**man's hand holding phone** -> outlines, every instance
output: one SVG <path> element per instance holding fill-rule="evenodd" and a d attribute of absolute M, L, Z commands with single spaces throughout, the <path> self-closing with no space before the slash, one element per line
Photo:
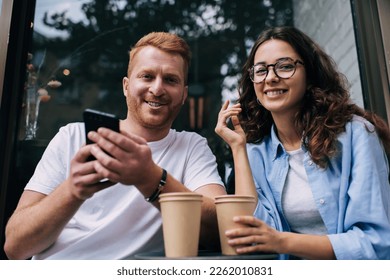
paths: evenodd
<path fill-rule="evenodd" d="M 95 143 L 87 136 L 92 131 L 97 132 L 99 128 L 104 127 L 112 130 L 116 132 L 120 132 L 119 123 L 119 119 L 115 115 L 90 109 L 86 109 L 83 114 L 84 121 L 85 127 L 85 136 L 87 145 Z M 97 159 L 91 154 L 87 159 L 87 161 L 92 161 Z M 108 179 L 101 179 L 100 182 L 104 182 L 108 181 Z M 107 151 L 106 154 L 110 155 Z"/>
<path fill-rule="evenodd" d="M 154 162 L 152 158 L 152 154 L 146 140 L 134 134 L 129 134 L 124 132 L 119 135 L 114 132 L 119 132 L 119 120 L 114 116 L 99 112 L 89 110 L 85 115 L 85 120 L 87 140 L 87 144 L 92 143 L 96 145 L 91 145 L 89 151 L 92 154 L 98 159 L 93 162 L 93 167 L 97 174 L 103 179 L 99 182 L 108 181 L 114 182 L 119 182 L 126 185 L 135 185 L 142 188 L 145 183 L 149 181 L 151 171 L 160 172 L 160 168 Z M 90 131 L 97 131 L 91 135 Z M 154 182 L 156 185 L 158 182 Z"/>
<path fill-rule="evenodd" d="M 88 133 L 91 131 L 97 131 L 100 127 L 104 127 L 110 129 L 114 131 L 119 132 L 119 120 L 115 115 L 90 109 L 86 109 L 83 114 L 85 127 L 86 143 L 88 144 L 92 144 L 93 142 L 88 137 Z M 88 161 L 96 159 L 92 156 L 88 158 Z"/>

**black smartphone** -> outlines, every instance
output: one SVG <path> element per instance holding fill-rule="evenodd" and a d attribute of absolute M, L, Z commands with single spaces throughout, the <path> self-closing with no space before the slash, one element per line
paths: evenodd
<path fill-rule="evenodd" d="M 87 136 L 90 131 L 97 131 L 99 127 L 103 127 L 108 128 L 114 131 L 119 132 L 119 118 L 118 118 L 113 114 L 111 114 L 91 109 L 86 109 L 83 114 L 83 116 L 85 127 L 85 133 L 86 143 L 89 144 L 93 143 Z M 91 156 L 88 160 L 92 160 L 95 158 Z"/>

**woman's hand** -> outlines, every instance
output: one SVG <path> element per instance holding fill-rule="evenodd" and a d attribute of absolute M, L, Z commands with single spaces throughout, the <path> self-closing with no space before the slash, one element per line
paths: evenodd
<path fill-rule="evenodd" d="M 327 235 L 301 234 L 302 233 L 282 232 L 278 231 L 268 225 L 262 221 L 252 216 L 239 216 L 234 217 L 234 221 L 247 226 L 246 228 L 241 228 L 229 230 L 225 233 L 228 238 L 228 242 L 231 246 L 236 247 L 236 252 L 239 254 L 251 253 L 256 252 L 286 254 L 293 255 L 303 259 L 313 259 L 317 260 L 322 259 L 336 259 L 335 254 L 331 243 Z"/>
<path fill-rule="evenodd" d="M 215 131 L 232 149 L 236 146 L 245 146 L 246 142 L 246 138 L 245 133 L 242 128 L 239 122 L 238 115 L 242 110 L 240 103 L 236 104 L 229 107 L 229 101 L 226 101 L 223 105 L 219 113 L 218 117 L 218 121 L 216 126 Z M 227 124 L 230 117 L 234 130 L 229 128 Z"/>
<path fill-rule="evenodd" d="M 254 197 L 257 204 L 257 194 L 248 158 L 246 147 L 246 135 L 239 122 L 238 115 L 242 110 L 240 104 L 236 104 L 229 107 L 229 101 L 226 101 L 223 105 L 219 113 L 217 125 L 215 131 L 231 148 L 234 161 L 235 183 L 235 194 L 240 195 L 250 195 Z M 227 122 L 230 117 L 233 129 L 228 127 Z"/>
<path fill-rule="evenodd" d="M 282 234 L 268 225 L 262 221 L 252 216 L 238 216 L 234 218 L 234 222 L 242 224 L 248 227 L 238 228 L 229 230 L 225 233 L 228 238 L 228 242 L 230 246 L 236 247 L 236 252 L 239 254 L 244 254 L 257 252 L 270 253 L 282 253 L 282 246 L 283 241 Z"/>

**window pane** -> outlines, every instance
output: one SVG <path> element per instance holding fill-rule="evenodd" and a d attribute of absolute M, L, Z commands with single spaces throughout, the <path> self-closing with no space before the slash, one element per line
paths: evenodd
<path fill-rule="evenodd" d="M 127 74 L 128 52 L 133 44 L 144 35 L 152 31 L 167 31 L 177 33 L 187 40 L 193 52 L 193 57 L 189 75 L 189 97 L 174 125 L 175 129 L 196 131 L 208 138 L 211 146 L 218 158 L 223 161 L 226 153 L 219 148 L 220 141 L 213 131 L 222 99 L 236 99 L 236 86 L 243 62 L 253 42 L 264 27 L 274 25 L 292 25 L 292 5 L 290 1 L 194 1 L 109 1 L 73 0 L 63 1 L 37 0 L 35 14 L 33 40 L 28 62 L 25 98 L 19 136 L 22 141 L 31 139 L 43 146 L 53 137 L 60 127 L 70 122 L 82 121 L 82 113 L 85 108 L 91 108 L 115 114 L 125 119 L 127 109 L 122 90 L 122 78 Z"/>
<path fill-rule="evenodd" d="M 222 93 L 227 98 L 232 98 L 236 93 L 230 89 L 232 80 L 237 80 L 242 62 L 251 43 L 265 26 L 291 24 L 292 11 L 290 1 L 227 1 L 223 3 L 216 1 L 176 1 L 101 1 L 73 0 L 63 1 L 37 0 L 35 18 L 31 65 L 34 85 L 27 85 L 31 92 L 41 89 L 42 100 L 40 104 L 36 137 L 40 139 L 51 139 L 56 132 L 58 127 L 72 121 L 81 121 L 82 109 L 89 107 L 113 113 L 124 118 L 127 110 L 124 97 L 122 93 L 121 81 L 126 72 L 128 59 L 127 54 L 130 48 L 140 37 L 149 32 L 158 30 L 175 32 L 187 39 L 194 53 L 190 75 L 190 99 L 197 110 L 203 97 L 206 106 L 213 104 L 219 107 Z M 190 122 L 191 115 L 189 103 L 182 110 L 182 117 L 174 124 L 177 129 L 196 130 L 206 135 L 213 130 L 216 118 L 217 108 L 209 108 Z M 53 80 L 59 82 L 57 88 L 52 88 L 46 84 Z"/>

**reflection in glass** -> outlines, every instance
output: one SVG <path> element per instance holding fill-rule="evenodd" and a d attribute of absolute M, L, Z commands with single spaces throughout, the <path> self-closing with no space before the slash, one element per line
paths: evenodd
<path fill-rule="evenodd" d="M 174 129 L 196 131 L 206 137 L 218 159 L 225 162 L 230 160 L 229 153 L 214 132 L 214 128 L 222 99 L 235 99 L 237 95 L 236 85 L 241 73 L 241 67 L 253 42 L 266 26 L 292 25 L 292 1 L 261 1 L 257 0 L 245 1 L 234 0 L 230 1 L 198 0 L 183 1 L 107 0 L 70 0 L 66 1 L 36 0 L 33 41 L 30 52 L 33 56 L 31 62 L 39 71 L 39 88 L 46 86 L 48 81 L 55 80 L 60 82 L 62 86 L 55 88 L 47 88 L 50 99 L 44 103 L 40 101 L 36 135 L 37 139 L 51 139 L 62 125 L 76 121 L 82 121 L 82 112 L 86 107 L 115 114 L 124 119 L 127 109 L 122 90 L 122 79 L 127 73 L 128 52 L 133 44 L 141 37 L 150 31 L 169 31 L 179 34 L 187 40 L 193 52 L 193 57 L 189 75 L 189 97 L 174 125 Z M 28 103 L 24 102 L 24 114 Z M 25 139 L 22 131 L 19 139 Z"/>
<path fill-rule="evenodd" d="M 27 76 L 25 89 L 26 91 L 26 112 L 25 135 L 24 140 L 31 140 L 35 139 L 38 127 L 38 122 L 40 103 L 49 101 L 51 97 L 48 91 L 49 88 L 55 89 L 61 86 L 61 82 L 53 79 L 44 84 L 40 84 L 39 76 L 41 64 L 37 70 L 35 66 L 31 62 L 33 55 L 29 53 L 28 55 L 27 68 Z"/>

